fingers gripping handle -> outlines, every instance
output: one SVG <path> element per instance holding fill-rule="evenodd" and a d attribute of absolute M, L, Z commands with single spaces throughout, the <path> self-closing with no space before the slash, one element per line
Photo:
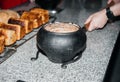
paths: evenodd
<path fill-rule="evenodd" d="M 86 32 L 87 32 L 90 25 L 90 21 L 89 23 L 85 24 L 82 28 L 83 31 Z"/>

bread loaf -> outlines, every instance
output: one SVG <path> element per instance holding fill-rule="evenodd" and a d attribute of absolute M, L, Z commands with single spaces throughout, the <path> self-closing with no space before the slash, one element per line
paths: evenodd
<path fill-rule="evenodd" d="M 20 16 L 16 11 L 8 9 L 6 10 L 2 9 L 4 10 L 0 10 L 0 12 L 4 12 L 8 14 L 9 16 L 9 18 L 20 18 Z"/>
<path fill-rule="evenodd" d="M 5 38 L 5 37 L 0 30 L 0 55 L 4 50 Z"/>
<path fill-rule="evenodd" d="M 0 22 L 7 23 L 9 18 L 9 17 L 8 13 L 2 12 L 0 12 Z"/>
<path fill-rule="evenodd" d="M 4 23 L 8 23 L 9 18 L 20 18 L 20 15 L 16 12 L 12 10 L 0 10 L 0 22 Z"/>

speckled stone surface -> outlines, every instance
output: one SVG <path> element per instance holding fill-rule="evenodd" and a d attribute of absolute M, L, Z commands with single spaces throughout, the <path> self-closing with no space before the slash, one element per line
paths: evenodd
<path fill-rule="evenodd" d="M 92 32 L 88 32 L 86 33 L 87 37 L 87 45 L 86 49 L 83 53 L 81 58 L 77 61 L 68 65 L 66 70 L 61 68 L 61 64 L 54 63 L 48 60 L 44 55 L 40 53 L 39 56 L 39 58 L 35 61 L 30 61 L 31 57 L 35 57 L 37 51 L 36 44 L 36 36 L 17 49 L 17 52 L 1 64 L 0 65 L 0 82 L 15 82 L 18 80 L 22 80 L 28 82 L 102 82 L 108 64 L 112 51 L 113 47 L 117 37 L 118 33 L 120 29 L 120 22 L 118 21 L 116 22 L 107 24 L 104 29 L 100 30 L 96 30 Z M 84 22 L 90 14 L 91 14 L 96 11 L 88 11 L 84 8 L 79 8 L 79 3 L 74 0 L 71 1 L 73 2 L 65 2 L 70 0 L 65 0 L 63 8 L 65 9 L 60 13 L 57 16 L 57 21 L 73 22 L 78 24 L 81 26 L 83 26 Z M 31 7 L 32 7 L 32 5 L 28 5 Z M 23 8 L 24 8 L 24 6 L 20 7 Z M 28 6 L 25 7 L 28 8 Z M 17 9 L 16 7 L 17 11 L 19 8 Z"/>

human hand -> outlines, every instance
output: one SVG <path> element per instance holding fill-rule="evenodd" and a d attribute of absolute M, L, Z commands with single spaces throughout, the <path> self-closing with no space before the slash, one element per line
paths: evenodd
<path fill-rule="evenodd" d="M 120 0 L 108 0 L 107 4 L 113 4 L 114 3 L 115 4 L 120 2 Z"/>
<path fill-rule="evenodd" d="M 106 15 L 106 13 L 105 9 L 102 10 L 93 14 L 89 16 L 85 23 L 86 24 L 84 25 L 89 24 L 89 28 L 88 26 L 87 29 L 88 31 L 92 31 L 99 28 L 103 28 L 106 23 L 107 23 L 108 19 Z"/>

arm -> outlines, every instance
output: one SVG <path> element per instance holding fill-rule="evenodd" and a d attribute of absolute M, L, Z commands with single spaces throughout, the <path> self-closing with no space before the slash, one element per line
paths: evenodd
<path fill-rule="evenodd" d="M 90 23 L 88 24 L 90 24 L 88 28 L 88 31 L 91 31 L 99 28 L 103 28 L 106 23 L 107 23 L 108 19 L 106 15 L 106 9 L 104 9 L 100 11 L 93 14 L 89 16 L 85 23 L 86 24 Z M 117 4 L 116 4 L 110 7 L 110 10 L 113 12 L 114 16 L 119 16 L 120 14 L 120 3 L 119 3 Z"/>
<path fill-rule="evenodd" d="M 114 15 L 115 16 L 119 16 L 120 14 L 120 3 L 119 3 L 115 5 L 110 8 Z"/>
<path fill-rule="evenodd" d="M 108 0 L 107 4 L 115 3 L 113 4 L 115 4 L 120 2 L 120 0 Z"/>

